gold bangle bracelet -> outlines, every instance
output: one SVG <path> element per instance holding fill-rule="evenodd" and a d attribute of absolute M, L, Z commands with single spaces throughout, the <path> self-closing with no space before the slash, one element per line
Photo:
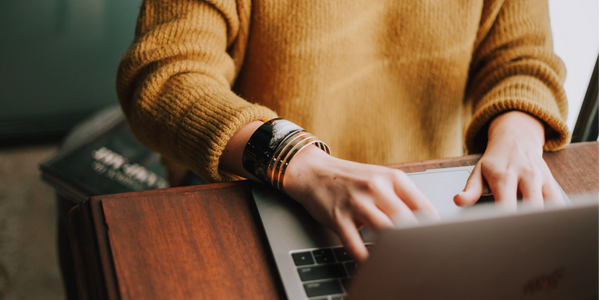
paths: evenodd
<path fill-rule="evenodd" d="M 282 186 L 283 176 L 282 172 L 286 167 L 285 167 L 289 162 L 294 155 L 298 152 L 297 150 L 304 147 L 308 144 L 312 142 L 316 142 L 319 140 L 311 134 L 308 134 L 297 140 L 296 142 L 288 144 L 284 150 L 284 154 L 283 159 L 279 160 L 273 171 L 273 186 L 283 191 Z"/>
<path fill-rule="evenodd" d="M 305 131 L 295 133 L 289 137 L 286 141 L 281 143 L 273 155 L 274 159 L 271 160 L 268 167 L 267 176 L 270 184 L 275 187 L 273 182 L 277 173 L 276 170 L 278 170 L 277 166 L 280 166 L 283 162 L 289 151 L 290 147 L 294 147 L 296 145 L 304 138 L 308 136 L 312 136 L 311 134 Z"/>
<path fill-rule="evenodd" d="M 288 156 L 285 160 L 279 173 L 278 180 L 279 178 L 277 187 L 280 191 L 286 193 L 283 186 L 283 182 L 286 170 L 295 155 L 308 146 L 314 144 L 323 150 L 328 154 L 330 154 L 329 148 L 326 144 L 319 140 L 315 138 L 316 139 L 307 140 L 303 143 L 291 151 Z"/>

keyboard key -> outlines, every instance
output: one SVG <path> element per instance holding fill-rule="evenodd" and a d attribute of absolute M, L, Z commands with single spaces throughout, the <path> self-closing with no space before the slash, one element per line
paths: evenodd
<path fill-rule="evenodd" d="M 342 285 L 346 291 L 347 293 L 350 285 L 350 280 L 352 279 L 348 278 L 342 278 L 344 279 L 340 279 L 340 280 L 342 284 Z"/>
<path fill-rule="evenodd" d="M 298 268 L 298 272 L 302 281 L 307 281 L 323 279 L 329 279 L 345 277 L 348 276 L 344 268 L 340 262 L 335 264 L 331 264 L 318 266 Z"/>
<path fill-rule="evenodd" d="M 333 281 L 328 281 L 304 284 L 304 288 L 307 295 L 307 297 L 314 297 L 328 295 L 339 294 L 343 293 L 342 287 L 337 280 Z"/>
<path fill-rule="evenodd" d="M 338 261 L 342 262 L 344 261 L 348 261 L 352 260 L 352 258 L 349 254 L 343 247 L 338 247 L 340 248 L 334 248 L 333 250 Z"/>
<path fill-rule="evenodd" d="M 330 263 L 335 262 L 335 259 L 333 253 L 331 249 L 318 249 L 320 250 L 315 250 L 314 249 L 313 254 L 317 263 Z"/>
<path fill-rule="evenodd" d="M 301 253 L 293 253 L 292 255 L 294 262 L 296 266 L 310 265 L 314 264 L 314 261 L 310 252 L 303 252 Z"/>
<path fill-rule="evenodd" d="M 346 268 L 346 269 L 351 277 L 356 275 L 357 269 L 358 267 L 356 262 L 355 261 L 345 262 L 344 264 Z"/>
<path fill-rule="evenodd" d="M 490 203 L 494 203 L 495 201 L 493 195 L 488 195 L 486 196 L 481 196 L 477 202 L 475 203 L 477 204 Z"/>

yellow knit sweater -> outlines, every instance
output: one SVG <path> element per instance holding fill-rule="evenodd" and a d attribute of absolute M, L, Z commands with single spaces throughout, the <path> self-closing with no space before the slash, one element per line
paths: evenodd
<path fill-rule="evenodd" d="M 147 0 L 142 4 L 134 42 L 122 59 L 118 74 L 117 89 L 122 107 L 136 136 L 149 147 L 187 166 L 210 182 L 236 179 L 218 170 L 219 157 L 228 141 L 238 128 L 253 120 L 267 120 L 278 116 L 295 122 L 330 145 L 335 157 L 366 163 L 381 164 L 463 155 L 466 148 L 471 153 L 484 151 L 487 139 L 487 126 L 493 117 L 508 110 L 522 110 L 546 122 L 546 150 L 556 150 L 569 142 L 569 133 L 566 125 L 567 103 L 562 85 L 565 75 L 564 65 L 553 52 L 547 5 L 545 1 L 514 0 L 416 1 L 377 0 L 236 0 Z"/>

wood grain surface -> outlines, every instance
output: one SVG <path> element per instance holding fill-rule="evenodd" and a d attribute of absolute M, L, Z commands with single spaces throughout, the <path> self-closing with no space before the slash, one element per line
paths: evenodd
<path fill-rule="evenodd" d="M 191 191 L 147 197 L 134 201 L 122 201 L 118 199 L 107 199 L 102 202 L 122 299 L 148 299 L 149 294 L 153 299 L 274 299 L 279 297 L 276 283 L 272 272 L 266 267 L 269 263 L 256 224 L 249 207 L 249 184 L 199 191 Z"/>
<path fill-rule="evenodd" d="M 71 230 L 81 294 L 84 299 L 279 299 L 286 298 L 251 198 L 252 182 L 236 182 L 94 197 L 74 209 L 71 213 Z M 567 194 L 572 195 L 598 193 L 598 142 L 570 145 L 564 150 L 554 153 L 546 153 L 544 157 L 554 175 Z M 478 160 L 479 154 L 462 157 L 398 164 L 390 166 L 409 172 L 423 171 L 428 169 L 472 165 Z"/>

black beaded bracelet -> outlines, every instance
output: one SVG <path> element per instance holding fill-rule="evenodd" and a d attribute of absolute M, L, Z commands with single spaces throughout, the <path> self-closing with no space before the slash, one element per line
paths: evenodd
<path fill-rule="evenodd" d="M 244 150 L 242 161 L 243 167 L 249 172 L 265 183 L 270 185 L 283 191 L 283 178 L 286 169 L 294 155 L 310 144 L 314 144 L 327 153 L 330 153 L 329 147 L 323 142 L 297 125 L 284 119 L 277 118 L 269 121 L 260 126 L 253 134 L 249 140 Z"/>

